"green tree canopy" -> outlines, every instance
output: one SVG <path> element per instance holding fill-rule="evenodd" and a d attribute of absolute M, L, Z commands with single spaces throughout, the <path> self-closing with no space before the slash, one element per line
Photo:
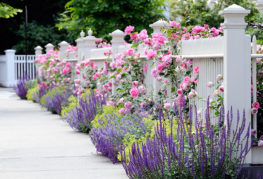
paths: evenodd
<path fill-rule="evenodd" d="M 16 14 L 23 11 L 21 9 L 17 9 L 5 3 L 1 2 L 0 3 L 0 18 L 6 18 L 15 17 L 13 16 L 18 15 Z"/>
<path fill-rule="evenodd" d="M 131 25 L 135 26 L 137 30 L 141 30 L 145 28 L 149 30 L 148 25 L 154 22 L 163 16 L 164 0 L 70 0 L 65 6 L 65 12 L 61 14 L 57 27 L 60 29 L 66 29 L 69 33 L 70 37 L 71 36 L 77 37 L 81 30 L 87 31 L 90 27 L 94 31 L 96 36 L 101 37 L 105 37 L 111 32 L 117 29 L 123 30 L 126 26 Z"/>
<path fill-rule="evenodd" d="M 263 42 L 262 27 L 257 25 L 258 23 L 262 23 L 263 17 L 259 12 L 254 2 L 247 0 L 217 0 L 217 2 L 213 4 L 213 8 L 208 6 L 208 0 L 170 0 L 171 15 L 171 19 L 180 20 L 181 24 L 190 28 L 193 26 L 207 24 L 213 27 L 217 27 L 218 28 L 223 21 L 223 17 L 219 15 L 219 11 L 233 4 L 239 5 L 251 11 L 249 15 L 245 17 L 249 25 L 247 29 L 247 32 L 252 35 L 257 35 L 260 43 Z"/>

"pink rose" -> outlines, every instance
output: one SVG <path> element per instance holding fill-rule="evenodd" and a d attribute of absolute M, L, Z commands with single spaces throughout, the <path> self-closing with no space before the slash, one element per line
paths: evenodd
<path fill-rule="evenodd" d="M 156 78 L 158 73 L 156 69 L 153 69 L 151 73 L 153 77 L 155 77 Z"/>
<path fill-rule="evenodd" d="M 132 98 L 137 98 L 139 94 L 139 92 L 137 88 L 132 88 L 130 91 L 130 96 L 131 94 Z"/>
<path fill-rule="evenodd" d="M 178 95 L 182 95 L 183 93 L 182 89 L 178 89 L 177 92 Z"/>
<path fill-rule="evenodd" d="M 62 72 L 64 75 L 69 73 L 70 72 L 70 68 L 66 67 L 62 70 Z"/>
<path fill-rule="evenodd" d="M 149 60 L 153 58 L 157 55 L 156 51 L 150 50 L 147 52 L 147 59 L 149 59 Z"/>
<path fill-rule="evenodd" d="M 171 105 L 170 103 L 166 103 L 165 102 L 164 107 L 166 110 L 170 109 Z"/>
<path fill-rule="evenodd" d="M 125 114 L 125 109 L 123 108 L 122 107 L 119 111 L 120 114 L 123 115 Z"/>
<path fill-rule="evenodd" d="M 196 66 L 194 69 L 194 73 L 197 74 L 199 73 L 199 66 Z"/>
<path fill-rule="evenodd" d="M 132 105 L 132 103 L 130 102 L 126 102 L 124 106 L 125 106 L 126 109 L 130 109 Z"/>
<path fill-rule="evenodd" d="M 170 21 L 170 27 L 176 27 L 180 28 L 182 26 L 180 24 L 175 21 Z"/>
<path fill-rule="evenodd" d="M 78 70 L 76 70 L 76 74 L 80 74 L 80 71 Z"/>
<path fill-rule="evenodd" d="M 221 92 L 224 92 L 224 87 L 222 86 L 220 86 L 219 89 Z"/>
<path fill-rule="evenodd" d="M 257 102 L 254 102 L 252 105 L 252 107 L 258 109 L 260 106 L 261 105 Z"/>
<path fill-rule="evenodd" d="M 142 85 L 141 84 L 138 88 L 138 89 L 141 94 L 145 94 L 146 92 L 146 88 Z"/>
<path fill-rule="evenodd" d="M 133 51 L 134 53 L 133 49 L 129 49 L 127 52 L 128 55 L 133 55 Z"/>
<path fill-rule="evenodd" d="M 137 87 L 138 83 L 138 81 L 133 81 L 132 84 L 133 87 Z"/>
<path fill-rule="evenodd" d="M 134 30 L 134 26 L 129 25 L 129 27 L 128 25 L 125 29 L 125 34 L 129 34 Z"/>

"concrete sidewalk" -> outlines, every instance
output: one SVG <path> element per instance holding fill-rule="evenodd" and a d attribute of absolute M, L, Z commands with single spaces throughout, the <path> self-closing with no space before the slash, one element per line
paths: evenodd
<path fill-rule="evenodd" d="M 21 100 L 9 89 L 1 89 L 0 92 L 0 179 L 77 179 L 81 178 L 90 179 L 112 179 L 127 178 L 124 170 L 120 164 L 112 164 L 110 160 L 96 153 L 96 151 L 88 135 L 75 131 L 68 126 L 58 115 L 53 115 L 38 105 L 29 101 Z"/>

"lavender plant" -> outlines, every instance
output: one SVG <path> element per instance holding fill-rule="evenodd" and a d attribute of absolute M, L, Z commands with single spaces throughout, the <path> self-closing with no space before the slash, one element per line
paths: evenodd
<path fill-rule="evenodd" d="M 223 114 L 225 109 L 221 108 L 217 126 L 211 124 L 209 111 L 209 103 L 206 112 L 205 121 L 199 120 L 196 110 L 194 116 L 192 107 L 190 107 L 188 115 L 183 115 L 182 110 L 176 111 L 174 116 L 170 116 L 170 119 L 176 118 L 178 121 L 170 120 L 171 131 L 169 136 L 164 125 L 162 114 L 159 117 L 160 122 L 155 129 L 155 135 L 152 139 L 148 138 L 144 144 L 134 143 L 129 154 L 129 160 L 126 159 L 125 150 L 122 154 L 122 163 L 128 176 L 131 178 L 148 178 L 152 179 L 157 178 L 227 178 L 235 178 L 239 175 L 246 155 L 250 148 L 250 125 L 246 130 L 245 122 L 246 120 L 244 111 L 242 119 L 240 119 L 239 112 L 237 112 L 237 124 L 234 130 L 230 130 L 232 126 L 233 118 L 233 114 L 232 109 L 227 115 Z M 221 125 L 224 120 L 226 121 L 226 125 Z M 176 126 L 176 131 L 172 130 L 175 124 Z M 173 132 L 176 132 L 176 137 L 173 137 Z M 196 129 L 193 132 L 192 128 Z"/>
<path fill-rule="evenodd" d="M 61 109 L 63 104 L 64 106 L 67 102 L 68 104 L 68 97 L 69 97 L 71 93 L 67 92 L 64 90 L 58 88 L 54 88 L 50 90 L 44 95 L 43 95 L 40 101 L 41 105 L 45 107 L 50 111 L 53 113 L 57 114 L 61 114 Z"/>
<path fill-rule="evenodd" d="M 129 134 L 134 136 L 137 138 L 139 138 L 146 133 L 151 131 L 146 127 L 144 120 L 141 120 L 145 117 L 144 115 L 140 113 L 128 114 L 121 116 L 123 115 L 117 115 L 113 113 L 105 116 L 105 119 L 98 119 L 98 123 L 102 124 L 101 125 L 100 127 L 96 127 L 92 128 L 91 135 L 92 142 L 93 142 L 98 152 L 101 152 L 102 155 L 108 157 L 114 163 L 118 162 L 118 152 L 122 151 L 125 147 L 123 141 L 126 135 Z"/>
<path fill-rule="evenodd" d="M 92 93 L 87 97 L 83 96 L 77 101 L 77 105 L 75 105 L 75 108 L 70 111 L 66 117 L 65 115 L 65 119 L 69 124 L 72 128 L 88 133 L 92 127 L 91 123 L 94 119 L 97 113 L 97 110 L 102 107 L 102 105 L 106 103 L 104 98 L 101 100 L 100 98 L 96 96 L 94 92 L 90 92 Z"/>

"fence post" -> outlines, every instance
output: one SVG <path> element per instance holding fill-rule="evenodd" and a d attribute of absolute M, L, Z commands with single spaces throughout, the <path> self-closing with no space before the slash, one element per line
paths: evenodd
<path fill-rule="evenodd" d="M 49 43 L 45 46 L 46 50 L 46 54 L 48 51 L 54 50 L 54 45 L 53 45 L 50 43 Z"/>
<path fill-rule="evenodd" d="M 40 46 L 36 46 L 38 47 L 35 47 L 35 54 L 36 58 L 40 55 L 42 54 L 42 49 L 44 49 Z"/>
<path fill-rule="evenodd" d="M 76 40 L 75 41 L 77 45 L 78 50 L 77 48 L 77 50 L 78 60 L 81 61 L 83 57 L 83 42 L 85 35 L 84 31 L 82 30 L 80 33 L 80 38 L 79 38 Z"/>
<path fill-rule="evenodd" d="M 224 102 L 225 110 L 228 111 L 232 108 L 233 110 L 233 121 L 232 125 L 231 130 L 236 128 L 237 110 L 239 110 L 242 116 L 243 109 L 245 110 L 246 116 L 246 127 L 250 126 L 251 120 L 251 40 L 250 36 L 245 34 L 245 29 L 247 25 L 244 19 L 246 15 L 248 15 L 250 11 L 245 9 L 242 7 L 235 4 L 226 8 L 219 13 L 224 17 L 223 29 L 224 27 L 224 93 Z M 246 163 L 251 163 L 251 152 L 249 152 L 246 158 Z"/>
<path fill-rule="evenodd" d="M 6 50 L 5 49 L 6 63 L 6 74 L 7 72 L 6 77 L 6 86 L 8 87 L 12 87 L 16 84 L 15 75 L 15 52 L 17 51 L 10 49 Z"/>
<path fill-rule="evenodd" d="M 153 35 L 156 33 L 162 33 L 161 29 L 166 28 L 169 26 L 168 22 L 167 22 L 163 20 L 158 20 L 158 21 L 154 23 L 149 25 L 153 30 L 152 36 Z M 159 90 L 160 90 L 161 83 L 158 81 L 157 80 L 157 79 L 153 77 L 153 94 L 154 98 L 156 98 Z M 155 65 L 149 68 L 148 73 L 151 73 L 152 70 L 157 68 L 156 63 Z M 152 65 L 147 65 L 150 66 Z"/>
<path fill-rule="evenodd" d="M 263 12 L 263 0 L 257 0 L 256 4 L 258 9 L 262 14 Z"/>
<path fill-rule="evenodd" d="M 124 45 L 125 41 L 124 42 L 125 33 L 122 31 L 118 29 L 109 34 L 112 38 L 111 42 L 112 44 L 112 52 L 113 52 L 112 56 L 112 60 L 115 61 L 115 58 L 119 51 L 118 48 L 119 50 L 119 46 Z M 114 81 L 112 81 L 113 83 L 112 89 L 112 93 L 114 94 L 116 90 L 115 91 Z"/>
<path fill-rule="evenodd" d="M 63 41 L 59 43 L 60 48 L 59 55 L 59 59 L 61 60 L 65 60 L 66 56 L 66 51 L 69 46 L 69 44 L 65 41 Z"/>
<path fill-rule="evenodd" d="M 91 49 L 95 49 L 96 47 L 96 37 L 91 35 L 93 34 L 93 31 L 90 29 L 89 29 L 88 34 L 89 35 L 85 37 L 83 41 L 84 55 L 85 58 L 90 58 L 91 56 L 90 51 Z"/>

